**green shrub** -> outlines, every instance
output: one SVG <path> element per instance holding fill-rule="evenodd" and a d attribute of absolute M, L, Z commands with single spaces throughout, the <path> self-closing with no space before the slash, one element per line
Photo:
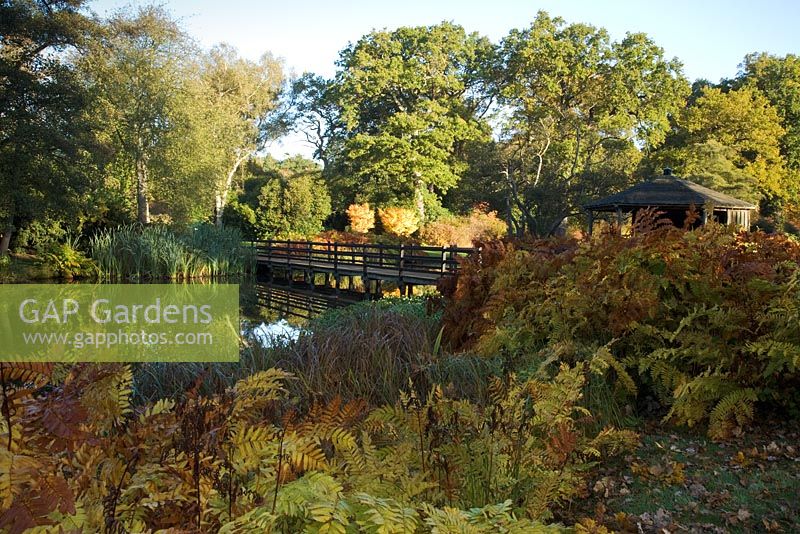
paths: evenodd
<path fill-rule="evenodd" d="M 244 203 L 241 203 L 234 199 L 229 202 L 223 213 L 223 224 L 227 227 L 231 227 L 238 228 L 241 233 L 243 238 L 249 240 L 254 240 L 257 238 L 255 224 L 256 226 L 256 214 L 252 207 Z"/>
<path fill-rule="evenodd" d="M 284 176 L 268 179 L 261 188 L 254 208 L 256 234 L 259 239 L 284 238 L 296 239 L 314 235 L 323 230 L 323 223 L 331 212 L 331 200 L 325 183 L 320 180 L 317 172 L 300 172 L 284 173 Z"/>
<path fill-rule="evenodd" d="M 68 233 L 64 226 L 63 222 L 49 218 L 45 218 L 40 220 L 34 220 L 29 224 L 22 227 L 16 237 L 16 250 L 31 250 L 39 254 L 45 253 L 51 249 L 56 247 L 65 240 L 69 238 Z"/>
<path fill-rule="evenodd" d="M 76 278 L 85 278 L 98 276 L 99 272 L 98 265 L 83 252 L 77 248 L 78 242 L 77 237 L 58 244 L 51 244 L 42 255 L 42 261 L 49 265 L 49 266 L 58 277 L 68 280 Z"/>

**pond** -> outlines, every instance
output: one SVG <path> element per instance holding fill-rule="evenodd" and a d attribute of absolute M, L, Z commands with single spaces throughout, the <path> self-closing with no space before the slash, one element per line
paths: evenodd
<path fill-rule="evenodd" d="M 342 291 L 337 294 L 328 288 L 320 288 L 312 289 L 301 284 L 292 285 L 264 280 L 255 279 L 240 282 L 240 298 L 243 335 L 248 335 L 265 346 L 271 345 L 277 341 L 292 340 L 296 338 L 309 320 L 329 309 L 346 306 L 365 299 L 365 294 L 353 291 Z"/>
<path fill-rule="evenodd" d="M 222 283 L 239 285 L 241 334 L 255 340 L 265 347 L 273 345 L 277 341 L 294 340 L 311 319 L 330 309 L 346 306 L 364 300 L 365 294 L 355 291 L 343 290 L 337 293 L 331 289 L 318 286 L 312 288 L 301 283 L 290 284 L 258 278 L 227 277 L 219 280 L 198 280 L 187 283 L 207 284 Z M 92 284 L 97 282 L 91 281 L 76 281 L 66 282 L 53 280 L 49 283 L 81 283 Z M 147 284 L 170 284 L 175 282 L 163 281 L 146 281 Z"/>

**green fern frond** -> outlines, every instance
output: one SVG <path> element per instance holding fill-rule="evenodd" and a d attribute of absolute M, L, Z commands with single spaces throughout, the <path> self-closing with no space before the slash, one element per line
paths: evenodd
<path fill-rule="evenodd" d="M 754 413 L 754 404 L 758 399 L 758 395 L 757 391 L 751 388 L 744 388 L 729 393 L 722 398 L 711 411 L 709 419 L 709 435 L 714 439 L 723 439 L 729 437 L 732 430 L 737 426 L 741 427 L 752 421 Z"/>
<path fill-rule="evenodd" d="M 419 522 L 418 514 L 414 509 L 405 507 L 393 499 L 378 498 L 365 493 L 355 493 L 353 497 L 355 513 L 355 521 L 359 528 L 359 532 L 374 534 L 399 534 L 416 532 Z"/>

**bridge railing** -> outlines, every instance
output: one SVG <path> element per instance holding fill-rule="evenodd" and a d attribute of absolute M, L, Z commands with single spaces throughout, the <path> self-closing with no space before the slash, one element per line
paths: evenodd
<path fill-rule="evenodd" d="M 436 273 L 448 274 L 457 272 L 459 260 L 475 252 L 478 249 L 452 246 L 446 247 L 438 247 L 415 245 L 393 245 L 281 240 L 267 240 L 254 243 L 259 258 L 270 262 L 312 267 L 317 266 L 324 266 L 336 269 L 340 266 L 399 270 L 399 272 Z"/>

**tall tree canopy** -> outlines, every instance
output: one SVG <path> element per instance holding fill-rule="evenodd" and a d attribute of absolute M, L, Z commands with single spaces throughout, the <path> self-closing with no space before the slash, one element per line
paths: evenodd
<path fill-rule="evenodd" d="M 63 61 L 64 52 L 82 44 L 93 25 L 80 12 L 83 2 L 79 0 L 41 1 L 0 2 L 0 192 L 0 255 L 7 253 L 12 234 L 17 228 L 33 218 L 56 215 L 64 218 L 76 210 L 89 185 L 90 169 L 86 166 L 87 126 L 85 111 L 86 96 L 79 78 L 69 64 Z"/>
<path fill-rule="evenodd" d="M 662 143 L 669 128 L 669 117 L 682 107 L 689 89 L 677 60 L 666 60 L 661 49 L 643 34 L 629 34 L 619 42 L 612 41 L 605 30 L 582 24 L 570 24 L 541 12 L 528 29 L 512 31 L 501 43 L 500 94 L 505 117 L 500 147 L 500 159 L 510 201 L 516 215 L 511 220 L 517 232 L 550 233 L 568 216 L 578 213 L 577 208 L 583 201 L 627 184 L 641 157 L 641 148 L 647 151 Z"/>
<path fill-rule="evenodd" d="M 311 73 L 306 73 L 293 82 L 291 95 L 293 112 L 291 115 L 292 129 L 302 134 L 306 140 L 313 148 L 313 157 L 317 159 L 323 163 L 323 170 L 329 174 L 333 173 L 332 166 L 335 162 L 336 157 L 341 155 L 343 150 L 342 144 L 344 140 L 346 132 L 338 95 L 338 85 L 333 81 Z"/>
<path fill-rule="evenodd" d="M 485 81 L 482 70 L 493 49 L 489 41 L 475 34 L 468 34 L 459 26 L 443 23 L 432 27 L 406 27 L 393 31 L 372 32 L 341 52 L 333 90 L 318 82 L 308 86 L 325 98 L 334 97 L 340 116 L 330 122 L 344 138 L 339 142 L 327 141 L 327 161 L 338 163 L 339 167 L 333 181 L 337 191 L 351 190 L 348 200 L 368 201 L 376 205 L 395 203 L 413 204 L 424 219 L 426 207 L 438 206 L 441 195 L 456 185 L 465 168 L 462 148 L 468 140 L 488 136 L 489 129 L 478 119 L 488 108 L 488 99 L 481 89 Z M 326 107 L 317 105 L 317 117 L 328 120 L 322 112 Z M 333 155 L 329 149 L 342 151 Z"/>
<path fill-rule="evenodd" d="M 764 53 L 759 54 L 751 54 L 745 57 L 739 79 L 742 84 L 755 87 L 761 91 L 775 108 L 786 131 L 781 141 L 782 152 L 789 167 L 793 169 L 800 169 L 800 57 L 790 54 L 782 58 Z"/>
<path fill-rule="evenodd" d="M 17 228 L 27 228 L 14 242 L 23 244 L 35 229 L 57 220 L 104 226 L 134 219 L 148 224 L 151 212 L 160 220 L 240 222 L 254 235 L 304 235 L 317 229 L 332 208 L 340 218 L 351 203 L 368 203 L 375 208 L 412 208 L 423 222 L 484 203 L 504 214 L 513 232 L 542 235 L 554 232 L 588 200 L 620 189 L 659 166 L 674 166 L 678 173 L 776 211 L 785 205 L 788 220 L 796 212 L 800 191 L 800 60 L 796 55 L 748 54 L 736 78 L 715 85 L 698 80 L 691 91 L 678 61 L 665 58 L 663 50 L 643 34 L 633 33 L 614 41 L 604 29 L 585 24 L 570 24 L 541 12 L 527 28 L 513 30 L 496 44 L 453 23 L 372 31 L 341 50 L 333 78 L 307 73 L 287 84 L 281 62 L 267 53 L 257 60 L 246 59 L 227 44 L 202 51 L 163 8 L 152 6 L 123 10 L 105 20 L 86 18 L 82 0 L 14 0 L 0 3 L 0 188 L 0 255 L 6 251 Z M 287 127 L 305 135 L 322 170 L 295 159 L 255 172 L 252 161 L 262 161 L 267 144 Z"/>
<path fill-rule="evenodd" d="M 169 170 L 158 191 L 158 198 L 168 202 L 173 213 L 183 214 L 181 218 L 199 218 L 213 209 L 215 222 L 221 224 L 224 210 L 235 174 L 243 163 L 265 147 L 272 135 L 270 114 L 276 109 L 284 80 L 281 62 L 266 53 L 256 62 L 239 57 L 235 49 L 225 44 L 214 47 L 190 66 L 184 81 L 185 87 L 175 106 L 174 129 L 167 152 Z"/>
<path fill-rule="evenodd" d="M 664 146 L 651 157 L 651 164 L 674 167 L 678 173 L 705 185 L 756 203 L 764 199 L 788 199 L 790 186 L 787 182 L 784 161 L 781 155 L 781 143 L 784 133 L 777 111 L 757 88 L 748 86 L 728 90 L 703 84 L 696 84 L 694 95 L 689 105 L 676 116 L 675 127 Z"/>
<path fill-rule="evenodd" d="M 116 167 L 120 190 L 126 193 L 129 185 L 123 169 L 132 168 L 135 179 L 137 214 L 138 221 L 145 224 L 150 221 L 151 179 L 162 177 L 165 173 L 158 173 L 158 166 L 163 163 L 168 136 L 175 126 L 176 111 L 181 93 L 184 89 L 184 69 L 190 46 L 189 39 L 163 9 L 147 5 L 132 14 L 120 12 L 109 20 L 99 38 L 91 41 L 89 52 L 81 58 L 80 64 L 94 94 L 95 111 L 104 121 L 108 141 L 117 148 L 119 157 Z"/>
<path fill-rule="evenodd" d="M 755 87 L 763 93 L 777 112 L 785 132 L 779 140 L 781 152 L 786 169 L 781 193 L 768 208 L 777 209 L 779 216 L 789 215 L 795 222 L 800 218 L 798 204 L 800 197 L 800 57 L 791 54 L 781 57 L 760 53 L 746 56 L 742 65 L 742 71 L 735 83 L 748 87 Z"/>

